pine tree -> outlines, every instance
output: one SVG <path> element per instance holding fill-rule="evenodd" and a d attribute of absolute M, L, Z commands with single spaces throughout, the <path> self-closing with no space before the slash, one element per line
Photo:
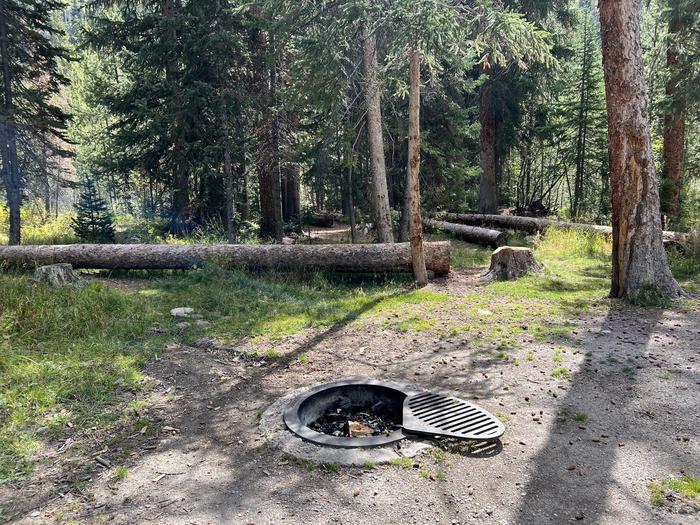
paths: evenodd
<path fill-rule="evenodd" d="M 99 194 L 96 184 L 92 178 L 86 178 L 82 185 L 79 201 L 75 206 L 77 213 L 77 217 L 72 220 L 72 227 L 78 237 L 82 242 L 91 243 L 114 243 L 114 233 L 113 218 L 104 199 Z"/>
<path fill-rule="evenodd" d="M 10 244 L 19 244 L 21 239 L 20 211 L 27 166 L 44 156 L 30 150 L 29 144 L 38 144 L 57 151 L 53 138 L 63 139 L 67 116 L 51 99 L 59 92 L 61 85 L 67 80 L 59 73 L 59 62 L 68 57 L 67 50 L 54 42 L 63 34 L 52 23 L 52 14 L 63 6 L 61 2 L 54 0 L 28 2 L 15 0 L 0 0 L 0 147 L 1 173 L 10 212 Z"/>

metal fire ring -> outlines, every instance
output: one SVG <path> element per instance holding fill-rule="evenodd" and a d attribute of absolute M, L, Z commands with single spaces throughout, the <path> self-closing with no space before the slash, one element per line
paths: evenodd
<path fill-rule="evenodd" d="M 339 437 L 317 432 L 308 427 L 300 420 L 299 413 L 302 403 L 311 397 L 326 390 L 348 386 L 377 386 L 394 390 L 407 397 L 419 394 L 425 391 L 404 383 L 381 381 L 359 376 L 354 376 L 333 382 L 320 385 L 313 388 L 298 397 L 284 410 L 283 419 L 288 429 L 306 441 L 325 446 L 339 448 L 353 448 L 376 447 L 396 442 L 411 436 L 404 433 L 401 428 L 384 436 L 376 436 L 360 438 L 344 437 Z"/>

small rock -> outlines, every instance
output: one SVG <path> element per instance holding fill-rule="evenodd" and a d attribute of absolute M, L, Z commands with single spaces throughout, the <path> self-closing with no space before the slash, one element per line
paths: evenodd
<path fill-rule="evenodd" d="M 210 325 L 211 324 L 209 321 L 201 319 L 197 319 L 195 323 L 197 326 L 202 327 L 206 327 Z"/>
<path fill-rule="evenodd" d="M 575 518 L 576 520 L 580 521 L 584 519 L 585 515 L 583 512 L 580 511 L 576 513 Z"/>
<path fill-rule="evenodd" d="M 191 327 L 191 323 L 185 321 L 179 322 L 177 322 L 176 327 L 183 330 Z"/>
<path fill-rule="evenodd" d="M 170 312 L 171 316 L 178 318 L 187 318 L 191 317 L 195 310 L 189 307 L 179 307 L 173 308 Z"/>

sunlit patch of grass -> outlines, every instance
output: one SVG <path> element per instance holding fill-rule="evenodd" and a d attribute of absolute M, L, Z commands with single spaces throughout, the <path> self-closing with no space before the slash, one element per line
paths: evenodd
<path fill-rule="evenodd" d="M 568 369 L 564 367 L 560 367 L 555 369 L 551 372 L 551 376 L 555 378 L 567 379 L 571 379 L 572 375 L 571 371 Z"/>
<path fill-rule="evenodd" d="M 398 457 L 390 460 L 391 465 L 403 468 L 412 468 L 414 464 L 414 460 L 409 457 Z"/>
<path fill-rule="evenodd" d="M 659 506 L 663 505 L 666 499 L 666 494 L 670 492 L 677 496 L 684 498 L 696 503 L 700 503 L 700 480 L 690 475 L 684 475 L 679 478 L 665 478 L 657 482 L 652 482 L 647 485 L 650 495 L 651 502 L 655 505 Z"/>

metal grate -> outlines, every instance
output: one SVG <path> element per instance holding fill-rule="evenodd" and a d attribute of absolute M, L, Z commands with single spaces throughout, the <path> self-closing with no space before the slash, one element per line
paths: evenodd
<path fill-rule="evenodd" d="M 450 437 L 468 440 L 483 441 L 497 440 L 504 432 L 505 426 L 493 415 L 481 408 L 458 398 L 426 392 L 407 397 L 403 405 L 403 429 L 407 432 L 433 436 Z"/>

